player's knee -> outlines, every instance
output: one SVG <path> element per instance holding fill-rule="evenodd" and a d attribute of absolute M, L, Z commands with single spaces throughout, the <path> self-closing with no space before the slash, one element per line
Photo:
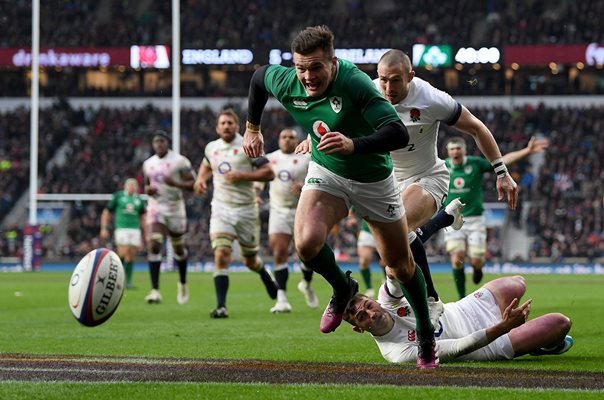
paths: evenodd
<path fill-rule="evenodd" d="M 296 251 L 301 260 L 308 261 L 314 258 L 319 252 L 324 245 L 324 244 L 317 240 L 308 240 L 304 241 L 296 242 Z"/>
<path fill-rule="evenodd" d="M 459 270 L 464 268 L 465 258 L 465 253 L 463 252 L 459 252 L 459 251 L 451 254 L 451 263 L 453 268 Z"/>
<path fill-rule="evenodd" d="M 149 253 L 157 254 L 161 254 L 161 250 L 163 243 L 163 235 L 160 233 L 153 233 L 151 236 L 149 244 Z"/>
<path fill-rule="evenodd" d="M 216 248 L 214 253 L 215 259 L 215 263 L 217 268 L 227 268 L 230 263 L 231 259 L 231 255 L 232 253 L 230 248 L 224 247 L 219 247 L 217 248 Z"/>
<path fill-rule="evenodd" d="M 571 328 L 572 324 L 572 321 L 568 317 L 563 314 L 559 313 L 554 313 L 556 320 L 556 321 L 554 325 L 559 327 L 560 330 L 565 334 L 569 332 Z"/>
<path fill-rule="evenodd" d="M 415 273 L 415 267 L 414 265 L 411 267 L 407 266 L 400 268 L 390 268 L 391 273 L 395 276 L 393 277 L 400 282 L 405 283 L 412 279 Z"/>
<path fill-rule="evenodd" d="M 174 258 L 175 260 L 180 261 L 186 260 L 188 257 L 188 252 L 186 248 L 182 248 L 181 246 L 180 252 L 177 252 L 175 249 Z"/>
<path fill-rule="evenodd" d="M 263 266 L 263 262 L 261 258 L 257 256 L 257 254 L 247 256 L 242 253 L 242 257 L 245 265 L 251 270 L 257 272 L 261 270 Z"/>
<path fill-rule="evenodd" d="M 172 237 L 172 235 L 169 239 L 173 249 L 174 249 L 174 258 L 179 261 L 187 259 L 188 253 L 185 247 L 185 239 L 184 235 L 179 235 L 181 236 Z"/>
<path fill-rule="evenodd" d="M 518 292 L 522 293 L 518 296 L 521 297 L 526 291 L 526 282 L 524 277 L 520 275 L 514 275 L 516 276 L 509 277 L 509 278 L 517 288 Z"/>
<path fill-rule="evenodd" d="M 484 267 L 486 260 L 487 259 L 479 258 L 472 258 L 470 263 L 473 269 L 481 269 Z"/>

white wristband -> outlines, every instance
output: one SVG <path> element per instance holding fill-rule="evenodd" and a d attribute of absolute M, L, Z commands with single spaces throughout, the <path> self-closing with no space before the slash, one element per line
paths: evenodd
<path fill-rule="evenodd" d="M 508 170 L 501 157 L 491 161 L 491 164 L 496 174 L 498 179 L 502 178 L 508 175 Z"/>

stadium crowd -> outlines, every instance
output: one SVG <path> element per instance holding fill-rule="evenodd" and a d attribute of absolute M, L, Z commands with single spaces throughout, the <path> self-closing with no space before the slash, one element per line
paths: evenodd
<path fill-rule="evenodd" d="M 260 0 L 245 2 L 223 0 L 218 7 L 210 0 L 181 0 L 182 48 L 288 48 L 293 33 L 309 24 L 327 23 L 336 33 L 338 47 L 393 47 L 409 49 L 414 42 L 480 46 L 559 44 L 604 42 L 601 24 L 604 2 L 589 0 L 584 2 L 529 0 L 466 0 L 455 2 L 413 1 L 402 7 L 395 0 L 313 0 L 297 1 Z M 552 108 L 544 106 L 513 109 L 472 109 L 476 116 L 489 126 L 504 153 L 517 149 L 536 133 L 550 139 L 551 145 L 540 171 L 526 161 L 510 167 L 511 172 L 522 187 L 521 203 L 531 204 L 523 219 L 521 211 L 510 212 L 511 221 L 535 238 L 530 256 L 557 259 L 564 257 L 600 257 L 604 256 L 602 167 L 599 156 L 604 149 L 595 136 L 601 131 L 604 109 Z M 153 107 L 122 109 L 73 109 L 64 101 L 57 101 L 52 107 L 40 111 L 40 191 L 51 193 L 108 193 L 118 189 L 125 177 L 134 176 L 142 183 L 141 163 L 151 152 L 148 134 L 155 128 L 170 128 L 171 113 Z M 171 43 L 171 2 L 147 0 L 137 2 L 129 0 L 58 0 L 41 3 L 41 47 L 102 47 Z M 29 110 L 19 109 L 0 113 L 0 223 L 29 185 L 29 150 Z M 45 248 L 47 254 L 74 257 L 99 245 L 98 224 L 104 202 L 77 202 L 70 204 L 71 222 L 62 246 Z M 578 79 L 570 82 L 564 74 L 552 75 L 546 67 L 543 71 L 519 71 L 508 94 L 604 93 L 604 78 L 587 92 Z M 198 167 L 206 144 L 215 138 L 215 113 L 209 109 L 182 109 L 181 150 Z M 0 48 L 31 46 L 31 1 L 0 2 Z M 40 89 L 43 96 L 66 95 L 90 96 L 123 95 L 170 95 L 170 89 L 155 93 L 114 91 L 80 86 L 78 75 L 46 68 L 47 84 Z M 188 245 L 199 260 L 212 257 L 207 237 L 209 202 L 205 197 L 187 196 L 190 217 Z M 251 71 L 229 74 L 227 88 L 210 83 L 198 91 L 183 84 L 182 96 L 245 96 Z M 503 75 L 484 72 L 474 84 L 459 84 L 452 95 L 501 95 L 507 83 Z M 0 72 L 0 95 L 26 96 L 30 83 L 22 70 L 8 69 Z M 294 123 L 286 113 L 277 109 L 264 113 L 267 152 L 276 148 L 278 130 Z M 0 231 L 0 256 L 20 255 L 22 228 L 13 224 Z M 344 257 L 354 252 L 355 232 L 342 224 L 331 245 Z M 488 247 L 490 257 L 502 256 L 500 230 L 491 230 Z M 444 75 L 418 69 L 418 75 L 444 89 Z M 485 201 L 495 201 L 493 178 L 484 181 Z M 428 254 L 445 254 L 439 241 L 427 242 Z M 480 154 L 470 140 L 467 154 Z M 441 142 L 447 138 L 448 128 L 441 125 Z M 467 82 L 465 69 L 459 76 L 460 82 Z M 262 213 L 266 235 L 267 210 Z M 446 152 L 441 143 L 438 151 L 443 158 Z"/>
<path fill-rule="evenodd" d="M 521 203 L 531 204 L 525 221 L 521 216 L 521 211 L 509 212 L 510 220 L 528 232 L 534 239 L 530 257 L 545 257 L 555 260 L 565 257 L 604 257 L 604 241 L 602 237 L 604 189 L 601 184 L 604 174 L 600 155 L 604 153 L 603 144 L 595 139 L 604 122 L 604 108 L 540 107 L 527 106 L 509 111 L 503 108 L 473 109 L 474 114 L 489 126 L 504 153 L 519 149 L 533 134 L 549 138 L 551 145 L 538 172 L 527 160 L 510 167 L 510 172 L 522 187 Z M 142 184 L 141 164 L 151 153 L 149 133 L 155 128 L 170 129 L 170 112 L 149 105 L 143 108 L 120 109 L 103 107 L 99 109 L 72 109 L 65 103 L 58 103 L 51 108 L 41 111 L 40 191 L 50 193 L 108 193 L 118 190 L 126 177 L 133 176 Z M 20 109 L 0 118 L 1 166 L 10 165 L 10 173 L 1 174 L 2 209 L 4 217 L 28 186 L 28 138 L 15 132 L 27 132 L 28 110 Z M 104 244 L 99 239 L 100 214 L 106 202 L 78 201 L 70 204 L 71 217 L 66 236 L 59 246 L 46 246 L 46 256 L 76 257 Z M 181 150 L 192 162 L 195 168 L 199 167 L 205 145 L 215 138 L 215 113 L 209 108 L 196 110 L 184 109 L 181 116 Z M 194 260 L 212 260 L 212 251 L 208 237 L 211 193 L 200 198 L 191 194 L 186 197 L 189 219 L 188 246 Z M 276 149 L 278 133 L 282 127 L 294 125 L 289 116 L 279 108 L 266 112 L 263 122 L 268 151 Z M 356 255 L 356 228 L 341 224 L 330 243 L 342 259 Z M 22 250 L 19 227 L 11 226 L 3 229 L 0 235 L 0 249 L 3 256 L 18 256 Z M 491 229 L 488 241 L 489 258 L 496 259 L 502 255 L 501 230 Z M 491 173 L 484 182 L 485 202 L 497 200 Z M 428 255 L 443 256 L 445 252 L 439 240 L 427 242 Z M 268 209 L 262 211 L 263 252 L 267 252 L 266 238 Z M 448 128 L 441 125 L 439 155 L 445 156 L 444 142 L 449 135 Z M 480 154 L 472 141 L 468 141 L 468 154 Z M 55 152 L 62 145 L 65 151 Z"/>
<path fill-rule="evenodd" d="M 604 3 L 593 0 L 578 2 L 565 1 L 521 0 L 468 0 L 453 2 L 430 0 L 407 2 L 403 8 L 394 0 L 363 1 L 359 0 L 310 0 L 298 1 L 261 0 L 242 2 L 235 0 L 223 0 L 218 8 L 211 0 L 181 0 L 181 25 L 183 46 L 206 48 L 254 48 L 258 46 L 283 46 L 288 49 L 292 33 L 306 26 L 310 20 L 315 24 L 328 24 L 335 31 L 340 47 L 374 47 L 378 44 L 399 48 L 408 48 L 414 43 L 432 43 L 481 46 L 499 46 L 505 44 L 571 44 L 603 41 L 600 16 L 604 14 Z M 45 47 L 90 47 L 168 44 L 171 39 L 171 7 L 168 1 L 152 1 L 106 0 L 95 2 L 84 0 L 58 0 L 51 2 L 41 2 L 41 44 Z M 31 2 L 19 0 L 0 3 L 0 47 L 19 47 L 31 44 Z M 383 43 L 386 37 L 389 43 Z"/>
<path fill-rule="evenodd" d="M 572 109 L 568 108 L 550 109 L 541 107 L 533 112 L 535 128 L 542 132 L 549 132 L 550 146 L 538 178 L 534 183 L 533 200 L 525 226 L 530 234 L 537 235 L 531 251 L 531 257 L 546 257 L 556 260 L 568 257 L 587 257 L 592 259 L 604 256 L 604 238 L 603 234 L 604 216 L 603 212 L 604 204 L 604 170 L 602 166 L 602 154 L 604 154 L 604 143 L 598 138 L 604 127 L 604 114 L 602 108 Z"/>
<path fill-rule="evenodd" d="M 287 50 L 293 34 L 308 24 L 328 24 L 334 32 L 340 48 L 400 48 L 410 53 L 413 44 L 448 44 L 457 47 L 497 47 L 502 51 L 504 45 L 580 44 L 604 43 L 599 14 L 604 14 L 604 2 L 537 1 L 469 0 L 442 3 L 435 0 L 407 2 L 403 8 L 394 0 L 363 1 L 359 0 L 320 0 L 296 1 L 260 0 L 242 3 L 232 0 L 221 1 L 219 7 L 209 0 L 181 0 L 181 47 L 197 49 L 250 49 L 257 53 L 255 63 L 268 56 L 268 50 L 274 48 Z M 124 0 L 106 0 L 95 2 L 84 0 L 59 0 L 41 3 L 41 48 L 89 48 L 171 44 L 171 2 L 147 0 L 138 2 Z M 563 65 L 553 74 L 549 68 L 521 68 L 508 77 L 505 68 L 493 68 L 487 65 L 465 66 L 454 79 L 446 74 L 444 68 L 418 69 L 417 74 L 454 95 L 501 95 L 604 94 L 604 79 L 598 78 L 598 71 L 589 67 L 576 74 Z M 170 96 L 170 71 L 155 71 L 161 84 L 145 85 L 146 70 L 120 69 L 120 84 L 99 85 L 77 68 L 46 68 L 41 93 L 45 96 Z M 253 70 L 250 66 L 204 66 L 186 67 L 197 74 L 204 83 L 193 82 L 182 85 L 181 96 L 244 96 Z M 31 46 L 31 1 L 0 2 L 0 49 Z M 27 96 L 29 88 L 29 79 L 22 68 L 5 70 L 0 76 L 0 96 Z M 212 77 L 210 72 L 212 68 L 227 76 L 229 84 L 225 85 Z"/>

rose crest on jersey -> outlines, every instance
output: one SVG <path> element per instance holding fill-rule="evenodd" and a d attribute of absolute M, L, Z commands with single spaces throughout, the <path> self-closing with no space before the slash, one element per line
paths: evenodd
<path fill-rule="evenodd" d="M 410 313 L 410 311 L 409 307 L 404 306 L 397 308 L 396 312 L 399 317 L 404 317 L 409 315 Z"/>
<path fill-rule="evenodd" d="M 410 118 L 412 122 L 416 122 L 420 120 L 421 116 L 421 113 L 419 109 L 415 108 L 414 108 L 410 110 Z"/>
<path fill-rule="evenodd" d="M 324 135 L 329 132 L 330 132 L 330 128 L 328 126 L 325 122 L 318 120 L 320 121 L 315 121 L 313 124 L 313 132 L 319 139 Z"/>
<path fill-rule="evenodd" d="M 342 98 L 338 96 L 334 96 L 329 98 L 329 102 L 333 111 L 336 113 L 338 113 L 341 111 L 342 107 Z"/>

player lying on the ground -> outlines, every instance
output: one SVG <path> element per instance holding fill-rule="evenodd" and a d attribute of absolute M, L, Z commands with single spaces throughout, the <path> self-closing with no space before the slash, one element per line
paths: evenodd
<path fill-rule="evenodd" d="M 496 279 L 487 283 L 479 289 L 459 301 L 446 303 L 435 332 L 440 360 L 445 361 L 453 359 L 489 361 L 511 359 L 526 354 L 536 355 L 561 354 L 569 350 L 574 343 L 572 337 L 567 335 L 571 326 L 571 320 L 561 313 L 550 313 L 531 320 L 527 320 L 532 302 L 531 298 L 519 306 L 519 301 L 526 291 L 526 284 L 523 276 L 510 276 Z M 377 302 L 361 294 L 355 295 L 348 304 L 343 318 L 353 325 L 353 330 L 361 333 L 366 331 L 372 334 L 384 358 L 391 362 L 405 362 L 414 361 L 417 356 L 415 328 L 415 318 L 412 314 L 411 308 L 397 283 L 389 278 L 380 288 Z"/>

